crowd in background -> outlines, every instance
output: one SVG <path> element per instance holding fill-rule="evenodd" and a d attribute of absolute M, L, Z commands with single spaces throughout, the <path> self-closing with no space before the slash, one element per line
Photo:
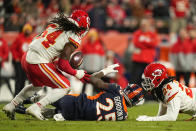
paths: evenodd
<path fill-rule="evenodd" d="M 12 54 L 16 77 L 15 76 L 16 84 L 15 83 L 16 90 L 15 95 L 20 91 L 24 84 L 26 77 L 21 67 L 20 60 L 23 53 L 28 49 L 28 45 L 31 41 L 33 39 L 32 34 L 38 34 L 42 32 L 50 18 L 55 16 L 58 11 L 62 11 L 68 15 L 75 9 L 82 9 L 88 12 L 91 19 L 91 29 L 87 35 L 87 39 L 82 46 L 81 49 L 85 57 L 82 67 L 90 73 L 98 71 L 108 65 L 116 63 L 120 63 L 119 73 L 110 75 L 105 78 L 105 81 L 116 82 L 124 88 L 128 82 L 140 84 L 142 73 L 147 64 L 159 60 L 158 50 L 160 45 L 167 43 L 170 49 L 169 56 L 169 62 L 173 65 L 176 72 L 177 81 L 182 76 L 184 76 L 185 84 L 189 86 L 189 81 L 191 73 L 195 73 L 196 69 L 195 65 L 196 61 L 196 1 L 194 0 L 0 0 L 0 62 L 7 61 L 8 59 L 8 50 L 9 48 Z M 106 32 L 109 30 L 116 30 L 124 33 L 132 33 L 132 36 L 128 40 L 128 46 L 124 52 L 124 56 L 120 56 L 111 50 L 107 50 L 99 35 L 100 32 Z M 20 33 L 13 43 L 9 43 L 9 47 L 5 40 L 1 37 L 4 31 L 15 31 Z M 169 39 L 159 38 L 160 34 L 167 34 Z"/>
<path fill-rule="evenodd" d="M 103 31 L 114 29 L 123 32 L 132 32 L 136 30 L 139 26 L 140 20 L 144 17 L 150 17 L 154 22 L 156 29 L 161 33 L 168 33 L 170 26 L 170 19 L 173 19 L 172 26 L 171 25 L 172 30 L 176 30 L 179 20 L 181 25 L 186 25 L 186 21 L 182 19 L 188 20 L 188 25 L 192 25 L 196 20 L 196 8 L 195 10 L 196 1 L 192 0 L 182 0 L 187 1 L 184 6 L 182 2 L 176 5 L 175 6 L 176 1 L 180 0 L 0 0 L 0 24 L 4 26 L 6 31 L 16 31 L 20 30 L 25 23 L 28 22 L 35 28 L 35 32 L 41 32 L 44 27 L 43 27 L 49 18 L 56 14 L 59 10 L 64 12 L 68 15 L 75 9 L 82 9 L 88 12 L 91 18 L 91 26 Z M 171 10 L 171 7 L 174 7 L 174 11 Z M 179 18 L 181 19 L 174 19 Z"/>

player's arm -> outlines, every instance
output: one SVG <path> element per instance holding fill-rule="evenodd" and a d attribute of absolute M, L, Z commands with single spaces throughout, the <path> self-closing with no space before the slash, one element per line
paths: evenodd
<path fill-rule="evenodd" d="M 119 71 L 115 68 L 119 67 L 119 64 L 114 64 L 112 65 L 111 65 L 99 71 L 92 74 L 92 76 L 94 76 L 98 78 L 101 78 L 106 75 L 112 73 L 116 73 Z"/>
<path fill-rule="evenodd" d="M 86 73 L 84 70 L 76 70 L 72 68 L 69 62 L 70 57 L 73 52 L 74 52 L 77 47 L 73 44 L 70 42 L 66 44 L 65 45 L 64 50 L 62 52 L 58 61 L 58 68 L 63 71 L 69 74 L 74 76 L 79 79 L 83 82 L 85 82 L 89 80 L 89 75 L 87 74 Z"/>
<path fill-rule="evenodd" d="M 161 116 L 166 114 L 167 110 L 167 106 L 161 102 L 159 104 L 159 108 L 157 116 Z"/>
<path fill-rule="evenodd" d="M 106 83 L 99 78 L 101 78 L 106 75 L 110 73 L 115 73 L 119 71 L 114 68 L 119 67 L 119 64 L 114 64 L 112 65 L 111 65 L 105 68 L 98 72 L 93 73 L 90 78 L 90 83 L 97 88 L 105 90 L 107 90 L 109 86 L 109 83 Z"/>
<path fill-rule="evenodd" d="M 64 48 L 61 54 L 60 53 L 60 57 L 58 61 L 58 66 L 60 70 L 61 68 L 61 70 L 66 72 L 67 73 L 71 75 L 76 75 L 76 70 L 72 68 L 69 62 L 69 59 L 71 55 L 75 50 L 76 49 L 74 45 L 70 43 L 66 43 Z"/>
<path fill-rule="evenodd" d="M 75 45 L 70 42 L 66 44 L 65 44 L 64 48 L 60 56 L 60 58 L 64 59 L 69 60 L 71 55 L 76 49 L 76 47 L 74 46 Z"/>
<path fill-rule="evenodd" d="M 95 87 L 99 89 L 107 90 L 109 87 L 109 83 L 105 83 L 104 81 L 99 78 L 95 76 L 91 76 L 90 79 L 89 83 L 90 83 Z M 103 73 L 101 72 L 97 75 L 103 75 Z"/>
<path fill-rule="evenodd" d="M 179 113 L 181 100 L 180 97 L 181 96 L 175 96 L 172 100 L 167 103 L 167 109 L 166 114 L 159 116 L 149 117 L 151 116 L 140 116 L 135 120 L 140 121 L 176 121 L 177 118 Z"/>

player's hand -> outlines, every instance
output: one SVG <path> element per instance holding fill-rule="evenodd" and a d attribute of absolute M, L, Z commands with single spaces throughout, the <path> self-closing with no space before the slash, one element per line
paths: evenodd
<path fill-rule="evenodd" d="M 114 68 L 120 67 L 119 66 L 119 64 L 114 64 L 112 65 L 111 65 L 101 70 L 102 71 L 104 75 L 106 75 L 110 73 L 115 73 L 119 71 Z"/>
<path fill-rule="evenodd" d="M 151 118 L 151 117 L 145 115 L 141 115 L 143 116 L 139 116 L 139 117 L 135 119 L 138 121 L 152 121 Z"/>
<path fill-rule="evenodd" d="M 90 81 L 90 77 L 89 73 L 88 75 L 86 71 L 82 70 L 77 70 L 77 72 L 75 76 L 75 77 L 84 83 L 86 83 Z"/>

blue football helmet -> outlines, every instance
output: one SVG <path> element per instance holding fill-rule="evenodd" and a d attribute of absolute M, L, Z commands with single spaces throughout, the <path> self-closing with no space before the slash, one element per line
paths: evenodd
<path fill-rule="evenodd" d="M 123 90 L 123 94 L 126 101 L 128 105 L 126 105 L 131 107 L 135 105 L 141 101 L 142 99 L 143 101 L 144 93 L 143 88 L 139 86 L 136 84 L 130 84 Z"/>

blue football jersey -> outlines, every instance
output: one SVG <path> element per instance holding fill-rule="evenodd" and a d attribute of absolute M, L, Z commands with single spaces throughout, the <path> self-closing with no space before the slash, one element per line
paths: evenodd
<path fill-rule="evenodd" d="M 123 97 L 120 92 L 120 88 L 121 87 L 116 84 L 109 84 L 109 88 L 105 91 L 101 92 L 94 96 L 87 96 L 86 94 L 74 95 L 67 95 L 62 98 L 55 103 L 55 105 L 60 112 L 62 113 L 63 117 L 67 120 L 95 120 L 102 121 L 107 120 L 118 121 L 125 120 L 127 117 L 127 106 L 126 106 L 124 97 Z"/>

